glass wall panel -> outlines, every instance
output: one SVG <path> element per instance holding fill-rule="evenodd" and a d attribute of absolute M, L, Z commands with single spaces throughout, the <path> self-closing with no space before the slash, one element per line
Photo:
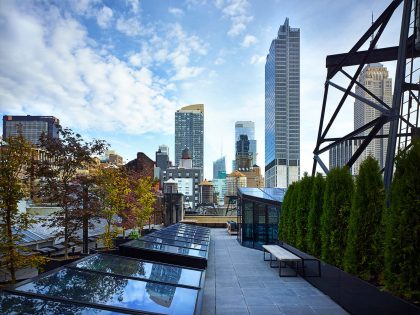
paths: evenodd
<path fill-rule="evenodd" d="M 278 234 L 279 214 L 279 206 L 269 205 L 268 206 L 268 234 L 268 243 L 273 243 L 277 241 L 278 239 Z"/>
<path fill-rule="evenodd" d="M 253 227 L 254 222 L 253 218 L 253 214 L 254 210 L 253 207 L 253 202 L 248 201 L 244 200 L 243 207 L 243 239 L 242 244 L 245 246 L 249 247 L 253 247 L 254 234 Z"/>
<path fill-rule="evenodd" d="M 254 211 L 254 248 L 262 248 L 262 245 L 267 244 L 267 239 L 266 218 L 266 205 L 263 203 L 256 202 L 255 204 Z"/>

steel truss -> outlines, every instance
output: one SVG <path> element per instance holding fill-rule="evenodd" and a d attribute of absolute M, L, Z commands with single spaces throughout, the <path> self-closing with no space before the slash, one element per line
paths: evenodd
<path fill-rule="evenodd" d="M 351 167 L 373 139 L 380 138 L 388 138 L 388 144 L 384 170 L 384 184 L 388 197 L 392 178 L 396 148 L 400 150 L 406 150 L 410 147 L 411 137 L 419 134 L 419 102 L 420 86 L 419 75 L 416 71 L 420 72 L 420 68 L 415 69 L 414 61 L 420 54 L 420 19 L 420 0 L 394 0 L 390 4 L 352 48 L 348 53 L 327 56 L 326 61 L 327 72 L 318 135 L 316 146 L 314 150 L 314 160 L 312 174 L 315 174 L 318 164 L 326 174 L 329 170 L 320 158 L 321 154 L 348 140 L 363 140 L 346 164 Z M 372 93 L 357 80 L 365 64 L 390 61 L 397 61 L 393 99 L 391 107 Z M 380 112 L 379 117 L 361 127 L 339 138 L 328 138 L 328 133 L 348 96 L 359 100 Z M 396 10 L 403 3 L 403 9 L 399 43 L 399 46 L 377 49 L 376 45 L 390 19 Z M 332 87 L 344 93 L 324 129 L 325 115 L 328 97 L 328 91 Z M 342 74 L 351 81 L 345 89 L 331 81 L 338 73 Z M 376 101 L 367 100 L 351 91 L 356 84 Z M 352 76 L 343 69 L 349 66 L 357 66 L 356 72 Z M 388 136 L 381 134 L 382 128 L 386 123 L 390 123 Z M 372 37 L 368 50 L 364 51 L 358 50 Z M 362 135 L 364 131 L 369 131 L 368 135 Z M 418 79 L 413 79 L 416 74 Z"/>

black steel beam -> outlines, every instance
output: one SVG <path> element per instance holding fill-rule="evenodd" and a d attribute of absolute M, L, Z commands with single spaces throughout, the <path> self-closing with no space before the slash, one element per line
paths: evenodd
<path fill-rule="evenodd" d="M 385 48 L 375 49 L 368 54 L 368 51 L 362 51 L 356 52 L 346 58 L 344 62 L 341 63 L 342 67 L 358 65 L 362 62 L 367 55 L 366 63 L 371 63 L 391 61 L 395 61 L 398 56 L 398 46 L 394 46 Z M 348 53 L 330 55 L 326 57 L 326 68 L 332 69 L 338 65 Z M 420 57 L 420 51 L 412 49 L 413 41 L 413 36 L 410 36 L 407 41 L 407 52 L 406 59 Z M 416 90 L 420 89 L 417 86 Z"/>

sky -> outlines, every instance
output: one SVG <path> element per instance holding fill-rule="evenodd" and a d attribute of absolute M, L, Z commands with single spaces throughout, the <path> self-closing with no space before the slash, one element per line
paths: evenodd
<path fill-rule="evenodd" d="M 222 155 L 226 156 L 228 172 L 234 157 L 234 121 L 248 120 L 255 121 L 258 157 L 257 164 L 264 168 L 264 64 L 271 42 L 276 36 L 279 27 L 288 16 L 291 27 L 301 28 L 301 172 L 311 172 L 326 73 L 325 56 L 347 52 L 370 26 L 372 13 L 376 19 L 391 1 L 377 0 L 298 0 L 138 0 L 18 1 L 0 0 L 0 111 L 1 115 L 45 115 L 58 117 L 62 126 L 68 127 L 81 134 L 85 140 L 103 139 L 127 161 L 135 158 L 137 152 L 145 152 L 153 161 L 159 145 L 166 144 L 170 149 L 170 159 L 174 161 L 174 116 L 177 109 L 187 105 L 201 103 L 205 105 L 204 150 L 204 174 L 206 178 L 212 178 L 212 163 Z M 332 135 L 343 135 L 353 129 L 352 103 L 347 103 L 332 129 Z M 382 47 L 398 44 L 400 9 L 391 20 L 378 44 Z M 395 64 L 385 64 L 393 78 L 395 71 Z M 340 94 L 331 93 L 332 106 Z M 344 83 L 343 78 L 337 78 L 337 83 Z"/>

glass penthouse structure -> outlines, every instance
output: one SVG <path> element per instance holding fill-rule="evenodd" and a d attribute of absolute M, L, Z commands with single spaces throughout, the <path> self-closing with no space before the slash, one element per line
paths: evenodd
<path fill-rule="evenodd" d="M 238 240 L 243 246 L 259 249 L 261 249 L 262 245 L 275 243 L 278 239 L 278 226 L 281 207 L 286 189 L 276 188 L 254 188 L 242 187 L 238 189 L 238 215 L 237 222 L 239 223 Z"/>

